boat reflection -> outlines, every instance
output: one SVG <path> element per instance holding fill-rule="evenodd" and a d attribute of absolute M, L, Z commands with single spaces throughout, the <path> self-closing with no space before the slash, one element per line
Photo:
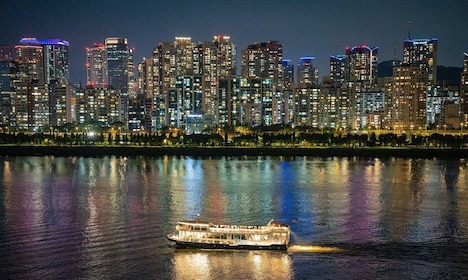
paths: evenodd
<path fill-rule="evenodd" d="M 174 279 L 216 279 L 229 278 L 229 275 L 239 275 L 241 279 L 294 279 L 293 274 L 292 263 L 289 255 L 285 252 L 259 251 L 239 251 L 223 250 L 219 251 L 207 250 L 198 250 L 176 249 L 173 257 Z"/>
<path fill-rule="evenodd" d="M 288 248 L 288 252 L 291 253 L 334 253 L 341 252 L 344 251 L 340 248 L 336 247 L 320 246 L 300 245 L 293 245 Z"/>

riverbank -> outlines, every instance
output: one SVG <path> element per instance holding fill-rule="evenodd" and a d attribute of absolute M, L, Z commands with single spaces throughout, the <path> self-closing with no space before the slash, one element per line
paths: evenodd
<path fill-rule="evenodd" d="M 391 157 L 414 158 L 468 158 L 468 149 L 436 148 L 379 147 L 367 148 L 340 148 L 334 147 L 300 148 L 254 147 L 173 147 L 164 146 L 162 147 L 122 146 L 28 146 L 2 145 L 0 148 L 0 156 L 76 156 L 93 157 L 114 155 L 117 156 L 162 156 L 166 155 L 171 156 L 199 156 L 204 157 L 237 156 L 281 156 L 292 157 L 296 156 L 339 157 L 367 157 L 386 158 Z"/>

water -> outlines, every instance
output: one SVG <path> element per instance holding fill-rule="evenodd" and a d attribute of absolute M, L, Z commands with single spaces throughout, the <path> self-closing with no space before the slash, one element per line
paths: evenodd
<path fill-rule="evenodd" d="M 0 279 L 7 279 L 300 279 L 468 279 L 468 160 L 455 161 L 416 159 L 296 158 L 256 157 L 252 158 L 222 158 L 138 157 L 132 158 L 110 157 L 91 158 L 33 157 L 0 157 Z M 198 217 L 215 222 L 245 224 L 266 224 L 270 218 L 292 224 L 292 245 L 287 252 L 177 250 L 165 237 L 179 220 Z"/>

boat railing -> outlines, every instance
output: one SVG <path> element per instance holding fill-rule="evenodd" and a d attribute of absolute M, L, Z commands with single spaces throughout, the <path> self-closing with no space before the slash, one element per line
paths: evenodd
<path fill-rule="evenodd" d="M 229 232 L 236 233 L 264 233 L 262 234 L 269 232 L 269 229 L 265 228 L 251 228 L 233 227 L 210 227 L 210 231 L 214 232 L 231 233 Z"/>

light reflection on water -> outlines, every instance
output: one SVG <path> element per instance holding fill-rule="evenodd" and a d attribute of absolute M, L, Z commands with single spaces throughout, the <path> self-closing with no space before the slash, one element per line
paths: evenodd
<path fill-rule="evenodd" d="M 98 158 L 24 157 L 2 157 L 0 161 L 0 252 L 0 275 L 16 278 L 98 278 L 217 279 L 224 278 L 267 279 L 302 279 L 312 275 L 326 275 L 330 278 L 393 278 L 430 277 L 459 278 L 468 274 L 463 262 L 468 258 L 468 171 L 466 160 L 323 158 L 275 158 L 271 157 L 221 158 L 137 157 L 133 158 L 107 157 Z M 287 252 L 189 251 L 175 250 L 165 237 L 180 219 L 196 218 L 199 214 L 200 218 L 218 223 L 265 224 L 271 218 L 292 225 L 292 245 Z"/>
<path fill-rule="evenodd" d="M 232 251 L 228 250 L 224 251 L 181 250 L 177 249 L 173 258 L 173 266 L 175 270 L 175 279 L 231 279 L 234 274 L 236 279 L 293 279 L 293 271 L 290 257 L 287 253 L 281 252 L 242 251 Z"/>

